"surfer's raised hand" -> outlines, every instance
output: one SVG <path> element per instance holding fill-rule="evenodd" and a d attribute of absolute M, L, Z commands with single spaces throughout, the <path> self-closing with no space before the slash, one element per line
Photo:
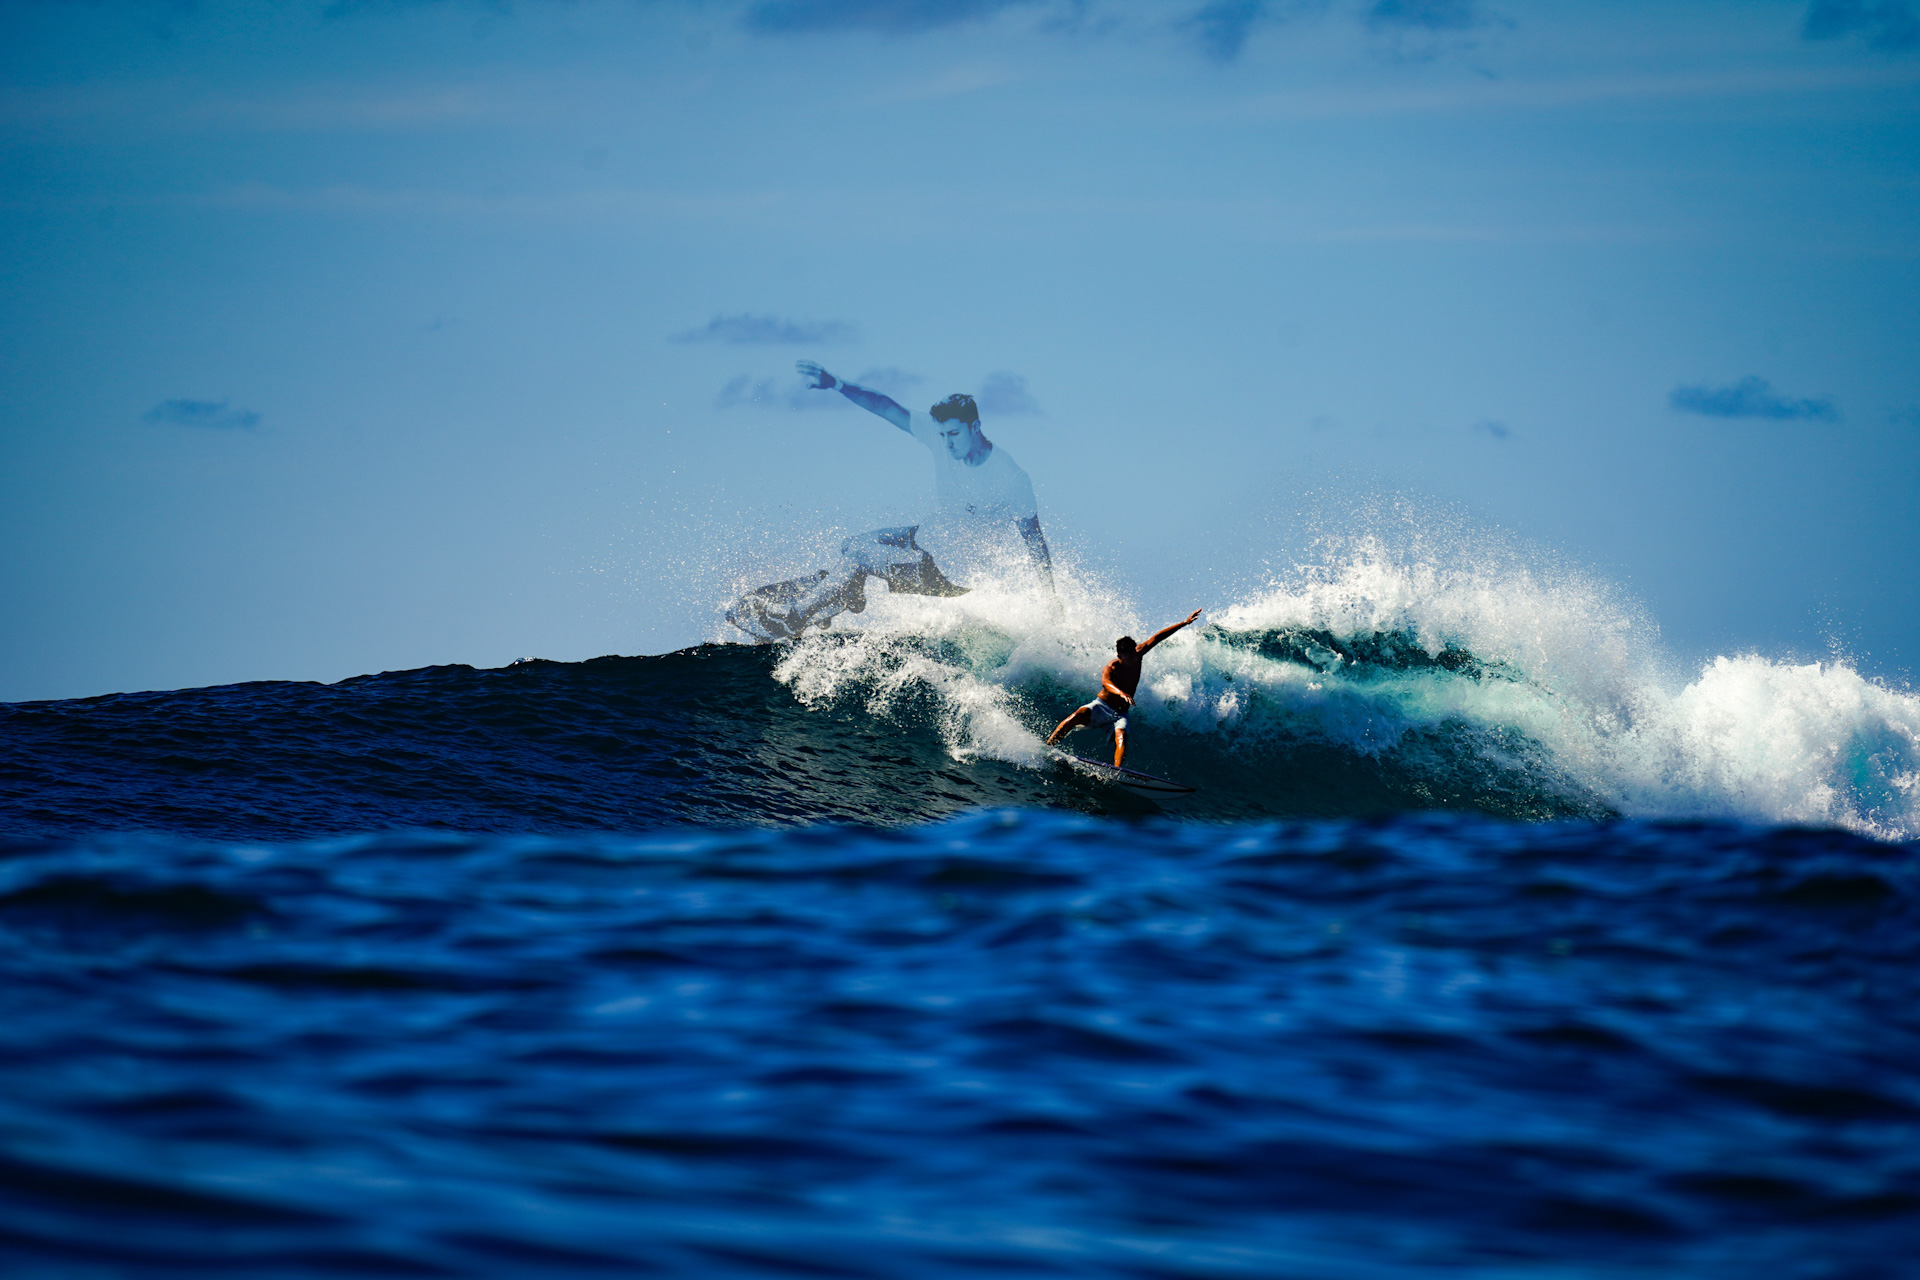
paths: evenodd
<path fill-rule="evenodd" d="M 832 389 L 840 384 L 840 380 L 814 361 L 802 359 L 796 362 L 796 369 L 804 377 L 809 379 L 812 389 Z"/>
<path fill-rule="evenodd" d="M 1153 634 L 1148 640 L 1136 646 L 1135 652 L 1143 655 L 1172 635 L 1192 623 L 1199 618 L 1203 610 L 1197 608 L 1187 619 L 1170 625 Z"/>

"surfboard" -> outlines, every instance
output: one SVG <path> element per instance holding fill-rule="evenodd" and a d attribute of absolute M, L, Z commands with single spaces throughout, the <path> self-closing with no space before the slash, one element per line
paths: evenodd
<path fill-rule="evenodd" d="M 1054 755 L 1064 763 L 1070 763 L 1104 780 L 1117 783 L 1142 792 L 1161 794 L 1190 794 L 1196 791 L 1195 787 L 1128 768 L 1115 766 L 1062 751 L 1055 750 Z"/>
<path fill-rule="evenodd" d="M 800 621 L 796 627 L 788 612 L 796 599 L 817 587 L 826 576 L 826 570 L 808 576 L 762 587 L 745 594 L 726 610 L 725 617 L 728 622 L 763 643 L 797 638 L 811 625 L 818 629 L 827 629 L 831 617 L 814 622 L 810 619 Z M 864 607 L 864 598 L 859 603 Z"/>

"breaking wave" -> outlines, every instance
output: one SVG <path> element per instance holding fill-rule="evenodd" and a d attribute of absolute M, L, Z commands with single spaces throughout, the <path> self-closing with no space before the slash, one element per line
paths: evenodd
<path fill-rule="evenodd" d="M 1173 637 L 1147 658 L 1129 763 L 1204 784 L 1210 814 L 1365 812 L 1414 807 L 1467 807 L 1514 817 L 1586 816 L 1707 817 L 1844 827 L 1891 840 L 1920 833 L 1920 697 L 1866 678 L 1845 661 L 1790 664 L 1753 653 L 1721 657 L 1687 673 L 1661 647 L 1657 627 L 1617 591 L 1588 575 L 1491 553 L 1466 564 L 1367 537 L 1328 546 L 1323 557 L 1209 612 L 1203 624 Z M 1092 696 L 1115 634 L 1142 636 L 1158 625 L 1113 593 L 1065 575 L 1058 617 L 1027 592 L 986 588 L 954 601 L 876 594 L 865 614 L 790 646 L 773 671 L 806 707 L 858 707 L 876 718 L 927 717 L 956 761 L 982 758 L 1039 768 L 1044 735 L 1058 717 Z"/>

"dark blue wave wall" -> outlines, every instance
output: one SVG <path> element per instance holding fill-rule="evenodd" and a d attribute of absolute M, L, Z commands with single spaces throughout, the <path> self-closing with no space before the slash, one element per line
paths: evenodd
<path fill-rule="evenodd" d="M 710 645 L 662 657 L 611 657 L 575 664 L 537 662 L 490 670 L 445 666 L 359 677 L 332 685 L 272 682 L 0 707 L 0 831 L 28 835 L 95 830 L 148 829 L 221 838 L 276 839 L 392 827 L 451 828 L 470 831 L 634 830 L 676 823 L 887 823 L 929 818 L 980 803 L 1040 803 L 1034 782 L 1007 768 L 955 771 L 935 740 L 847 716 L 810 715 L 770 676 L 771 650 Z"/>
<path fill-rule="evenodd" d="M 1163 806 L 1061 769 L 1029 769 L 994 759 L 954 760 L 941 742 L 934 699 L 899 701 L 882 717 L 856 699 L 810 710 L 771 674 L 780 653 L 770 648 L 710 645 L 658 657 L 608 657 L 575 664 L 536 662 L 489 670 L 447 666 L 359 677 L 332 685 L 274 682 L 0 706 L 0 833 L 33 836 L 100 831 L 155 830 L 221 839 L 289 839 L 390 828 L 443 828 L 482 832 L 648 829 L 673 824 L 887 824 L 931 820 L 982 804 L 1047 807 L 1118 816 L 1168 815 L 1195 819 L 1359 815 L 1411 809 L 1466 808 L 1503 816 L 1554 817 L 1595 812 L 1517 774 L 1479 766 L 1474 750 L 1414 739 L 1398 751 L 1370 758 L 1304 739 L 1250 763 L 1144 726 L 1137 760 L 1205 783 L 1200 795 Z M 1042 732 L 1072 699 L 1064 691 L 1028 716 Z"/>

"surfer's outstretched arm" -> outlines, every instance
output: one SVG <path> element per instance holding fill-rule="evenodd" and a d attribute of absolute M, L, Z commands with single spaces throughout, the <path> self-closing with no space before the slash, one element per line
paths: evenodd
<path fill-rule="evenodd" d="M 797 371 L 809 380 L 814 389 L 829 390 L 836 389 L 853 403 L 885 419 L 902 431 L 910 431 L 910 412 L 886 395 L 839 379 L 817 363 L 809 360 L 801 360 L 796 363 Z"/>
<path fill-rule="evenodd" d="M 1154 634 L 1144 642 L 1137 646 L 1136 652 L 1143 654 L 1173 634 L 1197 620 L 1204 610 L 1196 609 L 1187 619 L 1164 628 Z"/>

